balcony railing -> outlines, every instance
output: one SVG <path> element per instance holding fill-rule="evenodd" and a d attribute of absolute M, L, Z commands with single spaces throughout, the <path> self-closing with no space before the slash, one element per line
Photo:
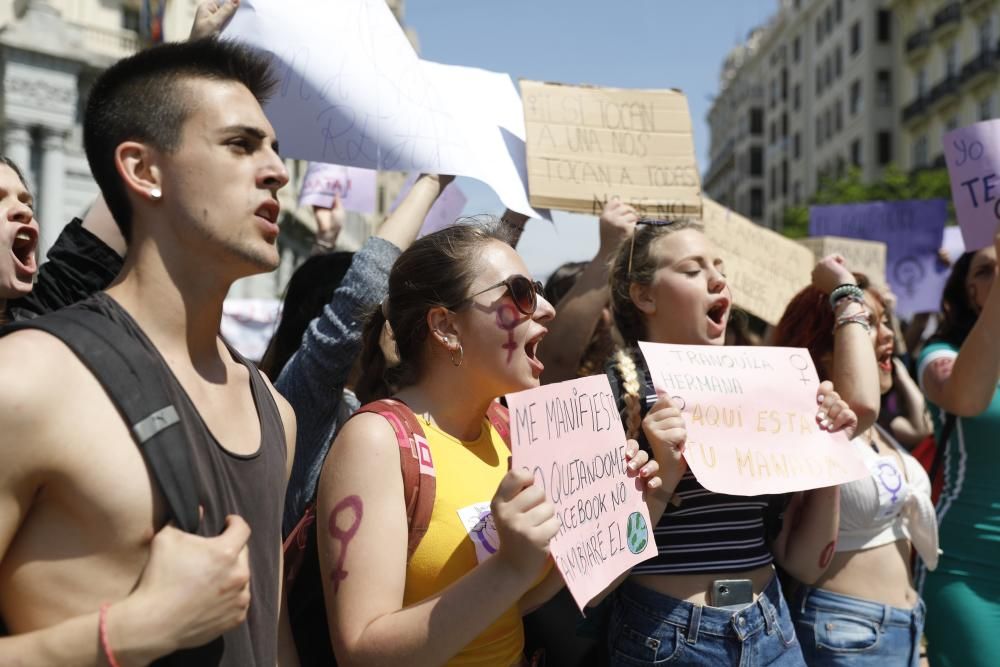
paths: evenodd
<path fill-rule="evenodd" d="M 929 103 L 932 105 L 945 99 L 957 93 L 961 82 L 959 76 L 952 74 L 947 76 L 932 88 L 929 97 Z"/>
<path fill-rule="evenodd" d="M 912 54 L 929 46 L 930 42 L 930 31 L 927 27 L 922 27 L 907 37 L 905 44 L 905 49 L 907 54 Z"/>
<path fill-rule="evenodd" d="M 961 72 L 960 79 L 963 84 L 971 80 L 984 73 L 995 71 L 1000 60 L 996 51 L 990 50 L 986 50 L 980 52 L 977 56 L 963 66 Z"/>
<path fill-rule="evenodd" d="M 933 21 L 933 29 L 936 31 L 952 24 L 957 24 L 961 18 L 961 3 L 954 0 L 947 4 L 941 9 L 934 14 Z"/>
<path fill-rule="evenodd" d="M 973 12 L 989 7 L 992 3 L 992 0 L 963 0 L 963 10 Z"/>
<path fill-rule="evenodd" d="M 904 107 L 902 111 L 902 118 L 904 123 L 905 123 L 916 117 L 924 114 L 929 107 L 929 97 L 925 95 L 922 95 L 917 97 L 914 101 Z"/>

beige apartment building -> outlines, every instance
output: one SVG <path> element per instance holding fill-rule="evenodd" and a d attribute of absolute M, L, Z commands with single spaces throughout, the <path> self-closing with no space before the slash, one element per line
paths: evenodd
<path fill-rule="evenodd" d="M 23 170 L 36 199 L 41 230 L 40 251 L 43 256 L 65 224 L 75 216 L 83 216 L 99 191 L 91 176 L 82 145 L 82 116 L 89 87 L 104 68 L 141 48 L 140 0 L 0 0 L 0 152 L 12 158 Z M 281 295 L 292 272 L 310 253 L 315 227 L 311 211 L 297 206 L 296 198 L 307 166 L 300 161 L 287 161 L 292 182 L 280 192 L 283 214 L 281 237 L 282 264 L 277 271 L 237 282 L 230 295 L 239 298 L 273 298 Z M 337 245 L 355 251 L 369 235 L 395 197 L 403 178 L 399 174 L 380 174 L 377 214 L 368 216 L 351 213 Z M 199 0 L 168 0 L 163 23 L 164 38 L 169 41 L 187 38 Z M 404 0 L 387 0 L 397 19 L 402 20 Z"/>
<path fill-rule="evenodd" d="M 948 2 L 937 0 L 896 0 L 891 4 L 899 29 L 895 58 L 899 64 L 896 90 L 899 98 L 900 146 L 898 163 L 907 170 L 944 166 L 942 136 L 947 131 L 979 121 L 997 117 L 1000 112 L 1000 30 L 998 26 L 1000 0 L 956 0 Z"/>
<path fill-rule="evenodd" d="M 842 176 L 851 164 L 861 169 L 865 179 L 875 179 L 884 167 L 899 160 L 895 130 L 897 122 L 893 60 L 897 26 L 888 0 L 782 0 L 770 22 L 752 32 L 746 43 L 732 50 L 721 69 L 720 90 L 708 114 L 711 136 L 710 163 L 702 181 L 706 194 L 758 223 L 780 231 L 785 208 L 807 202 L 824 178 Z"/>

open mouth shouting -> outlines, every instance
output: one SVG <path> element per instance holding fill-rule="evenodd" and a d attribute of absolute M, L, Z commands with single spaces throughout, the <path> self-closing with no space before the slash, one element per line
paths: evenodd
<path fill-rule="evenodd" d="M 709 308 L 706 314 L 708 325 L 708 333 L 710 338 L 716 338 L 723 335 L 726 329 L 731 303 L 728 297 L 723 296 L 716 299 Z"/>
<path fill-rule="evenodd" d="M 29 225 L 21 225 L 15 234 L 11 249 L 11 253 L 14 259 L 15 270 L 19 279 L 30 281 L 37 270 L 36 252 L 38 241 L 38 230 Z"/>
<path fill-rule="evenodd" d="M 893 367 L 893 348 L 890 346 L 877 351 L 877 361 L 879 369 L 884 373 L 892 373 Z"/>
<path fill-rule="evenodd" d="M 544 366 L 537 356 L 537 349 L 539 344 L 547 333 L 547 329 L 542 329 L 542 331 L 534 337 L 528 340 L 523 347 L 534 377 L 539 378 L 544 369 Z"/>
<path fill-rule="evenodd" d="M 268 199 L 259 206 L 255 212 L 255 217 L 263 232 L 266 240 L 270 243 L 274 243 L 278 236 L 280 231 L 278 224 L 278 219 L 280 212 L 280 206 L 278 202 L 272 199 Z"/>

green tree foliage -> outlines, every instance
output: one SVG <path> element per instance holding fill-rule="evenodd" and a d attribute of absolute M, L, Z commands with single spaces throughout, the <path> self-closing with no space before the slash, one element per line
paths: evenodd
<path fill-rule="evenodd" d="M 816 193 L 807 205 L 787 208 L 784 215 L 782 233 L 789 238 L 803 238 L 808 237 L 809 205 L 819 205 L 916 199 L 951 198 L 950 183 L 946 168 L 929 169 L 908 173 L 891 164 L 884 171 L 880 180 L 870 183 L 863 182 L 860 168 L 851 167 L 844 176 L 838 179 L 825 179 Z"/>

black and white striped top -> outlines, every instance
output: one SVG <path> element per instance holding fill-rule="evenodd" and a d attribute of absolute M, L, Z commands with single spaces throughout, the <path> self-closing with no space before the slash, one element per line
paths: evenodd
<path fill-rule="evenodd" d="M 659 555 L 633 568 L 634 574 L 673 574 L 748 571 L 771 563 L 773 559 L 766 540 L 777 533 L 777 516 L 784 503 L 784 496 L 733 496 L 715 493 L 704 488 L 688 469 L 675 489 L 676 496 L 653 531 Z M 656 401 L 656 395 L 641 355 L 636 352 L 632 355 L 636 362 L 642 393 L 641 410 L 643 417 Z M 612 361 L 607 370 L 623 422 L 626 423 L 626 411 L 618 368 Z M 640 446 L 648 451 L 649 446 L 641 431 L 637 436 Z"/>

